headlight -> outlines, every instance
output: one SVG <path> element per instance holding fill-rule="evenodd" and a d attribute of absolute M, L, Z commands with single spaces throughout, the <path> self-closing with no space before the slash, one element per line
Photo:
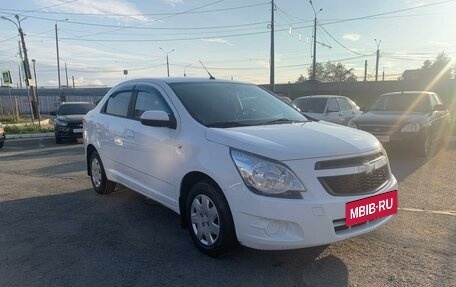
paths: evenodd
<path fill-rule="evenodd" d="M 348 127 L 355 128 L 353 129 L 358 129 L 358 127 L 356 123 L 352 120 L 348 123 Z"/>
<path fill-rule="evenodd" d="M 60 126 L 66 126 L 69 124 L 67 122 L 57 119 L 55 119 L 55 123 Z"/>
<path fill-rule="evenodd" d="M 404 126 L 401 130 L 401 132 L 419 132 L 421 127 L 419 123 L 417 122 L 413 122 Z"/>
<path fill-rule="evenodd" d="M 302 184 L 289 168 L 280 163 L 237 150 L 230 149 L 230 154 L 240 174 L 249 190 L 257 194 L 274 197 L 302 199 L 301 191 L 302 192 L 306 191 Z"/>

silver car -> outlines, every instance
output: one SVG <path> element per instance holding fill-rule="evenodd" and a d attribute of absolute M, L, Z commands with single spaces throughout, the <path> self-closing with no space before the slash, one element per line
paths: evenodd
<path fill-rule="evenodd" d="M 343 125 L 348 125 L 349 121 L 356 116 L 361 113 L 359 107 L 350 99 L 344 96 L 330 95 L 313 95 L 311 96 L 305 96 L 297 98 L 293 102 L 304 114 L 316 119 Z"/>

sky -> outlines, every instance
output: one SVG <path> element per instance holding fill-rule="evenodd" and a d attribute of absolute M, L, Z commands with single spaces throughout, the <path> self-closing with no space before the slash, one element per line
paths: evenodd
<path fill-rule="evenodd" d="M 126 79 L 145 77 L 167 77 L 166 55 L 168 55 L 170 76 L 208 77 L 200 62 L 201 61 L 216 78 L 231 79 L 259 84 L 269 84 L 270 70 L 271 25 L 271 1 L 257 0 L 129 0 L 14 0 L 0 8 L 0 15 L 14 21 L 17 14 L 24 32 L 29 60 L 34 59 L 38 86 L 58 87 L 56 36 L 55 26 L 57 29 L 62 87 L 68 83 L 71 87 L 74 79 L 75 87 L 102 86 L 112 86 Z M 454 60 L 456 56 L 456 42 L 454 29 L 456 25 L 456 0 L 313 0 L 313 7 L 317 13 L 317 49 L 316 58 L 318 62 L 341 62 L 348 68 L 353 68 L 359 80 L 363 80 L 365 59 L 368 64 L 368 80 L 374 80 L 377 43 L 380 51 L 379 76 L 384 71 L 386 80 L 395 80 L 407 69 L 420 68 L 426 59 L 432 60 L 442 51 Z M 312 64 L 312 40 L 314 11 L 308 0 L 274 0 L 275 70 L 275 84 L 293 82 L 302 74 L 307 77 L 307 70 Z M 12 22 L 2 19 L 0 23 L 0 71 L 11 70 L 14 86 L 19 85 L 19 38 L 17 28 Z"/>

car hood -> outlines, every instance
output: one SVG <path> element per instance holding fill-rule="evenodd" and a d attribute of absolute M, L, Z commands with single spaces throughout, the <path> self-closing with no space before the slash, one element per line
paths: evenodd
<path fill-rule="evenodd" d="M 424 115 L 420 113 L 412 113 L 394 112 L 372 111 L 356 116 L 353 120 L 356 124 L 360 125 L 386 125 L 390 126 L 397 125 L 402 125 L 405 123 L 413 121 L 420 121 L 423 119 Z"/>
<path fill-rule="evenodd" d="M 210 141 L 263 156 L 278 160 L 291 160 L 342 155 L 357 154 L 380 149 L 380 145 L 376 138 L 365 132 L 350 128 L 328 123 L 309 122 L 301 123 L 271 125 L 228 128 L 224 129 L 220 128 L 206 128 L 206 138 Z"/>
<path fill-rule="evenodd" d="M 83 117 L 86 115 L 82 114 L 78 114 L 74 115 L 59 115 L 58 114 L 57 119 L 63 121 L 70 123 L 82 123 Z"/>

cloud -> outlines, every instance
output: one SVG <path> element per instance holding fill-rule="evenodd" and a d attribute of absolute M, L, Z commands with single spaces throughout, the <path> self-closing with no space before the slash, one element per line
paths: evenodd
<path fill-rule="evenodd" d="M 217 43 L 226 44 L 230 46 L 234 46 L 235 45 L 226 40 L 222 38 L 210 38 L 206 39 L 204 38 L 202 39 L 201 40 L 201 41 L 208 42 Z"/>
<path fill-rule="evenodd" d="M 454 45 L 448 42 L 434 41 L 433 41 L 428 42 L 432 45 L 439 47 L 449 47 Z"/>
<path fill-rule="evenodd" d="M 346 34 L 341 37 L 345 40 L 352 41 L 357 41 L 359 40 L 361 36 L 358 34 Z"/>
<path fill-rule="evenodd" d="M 68 12 L 88 14 L 98 14 L 105 17 L 112 18 L 125 22 L 137 21 L 142 22 L 150 22 L 154 20 L 139 14 L 142 12 L 131 4 L 121 0 L 99 0 L 95 1 L 91 0 L 81 0 L 69 2 L 63 5 L 61 1 L 57 0 L 38 0 L 40 5 L 49 7 L 46 11 L 54 11 L 63 13 Z M 131 14 L 127 16 L 120 14 Z M 173 0 L 178 1 L 180 0 Z"/>
<path fill-rule="evenodd" d="M 173 7 L 174 7 L 179 4 L 183 4 L 185 2 L 182 0 L 165 0 L 166 3 Z"/>

